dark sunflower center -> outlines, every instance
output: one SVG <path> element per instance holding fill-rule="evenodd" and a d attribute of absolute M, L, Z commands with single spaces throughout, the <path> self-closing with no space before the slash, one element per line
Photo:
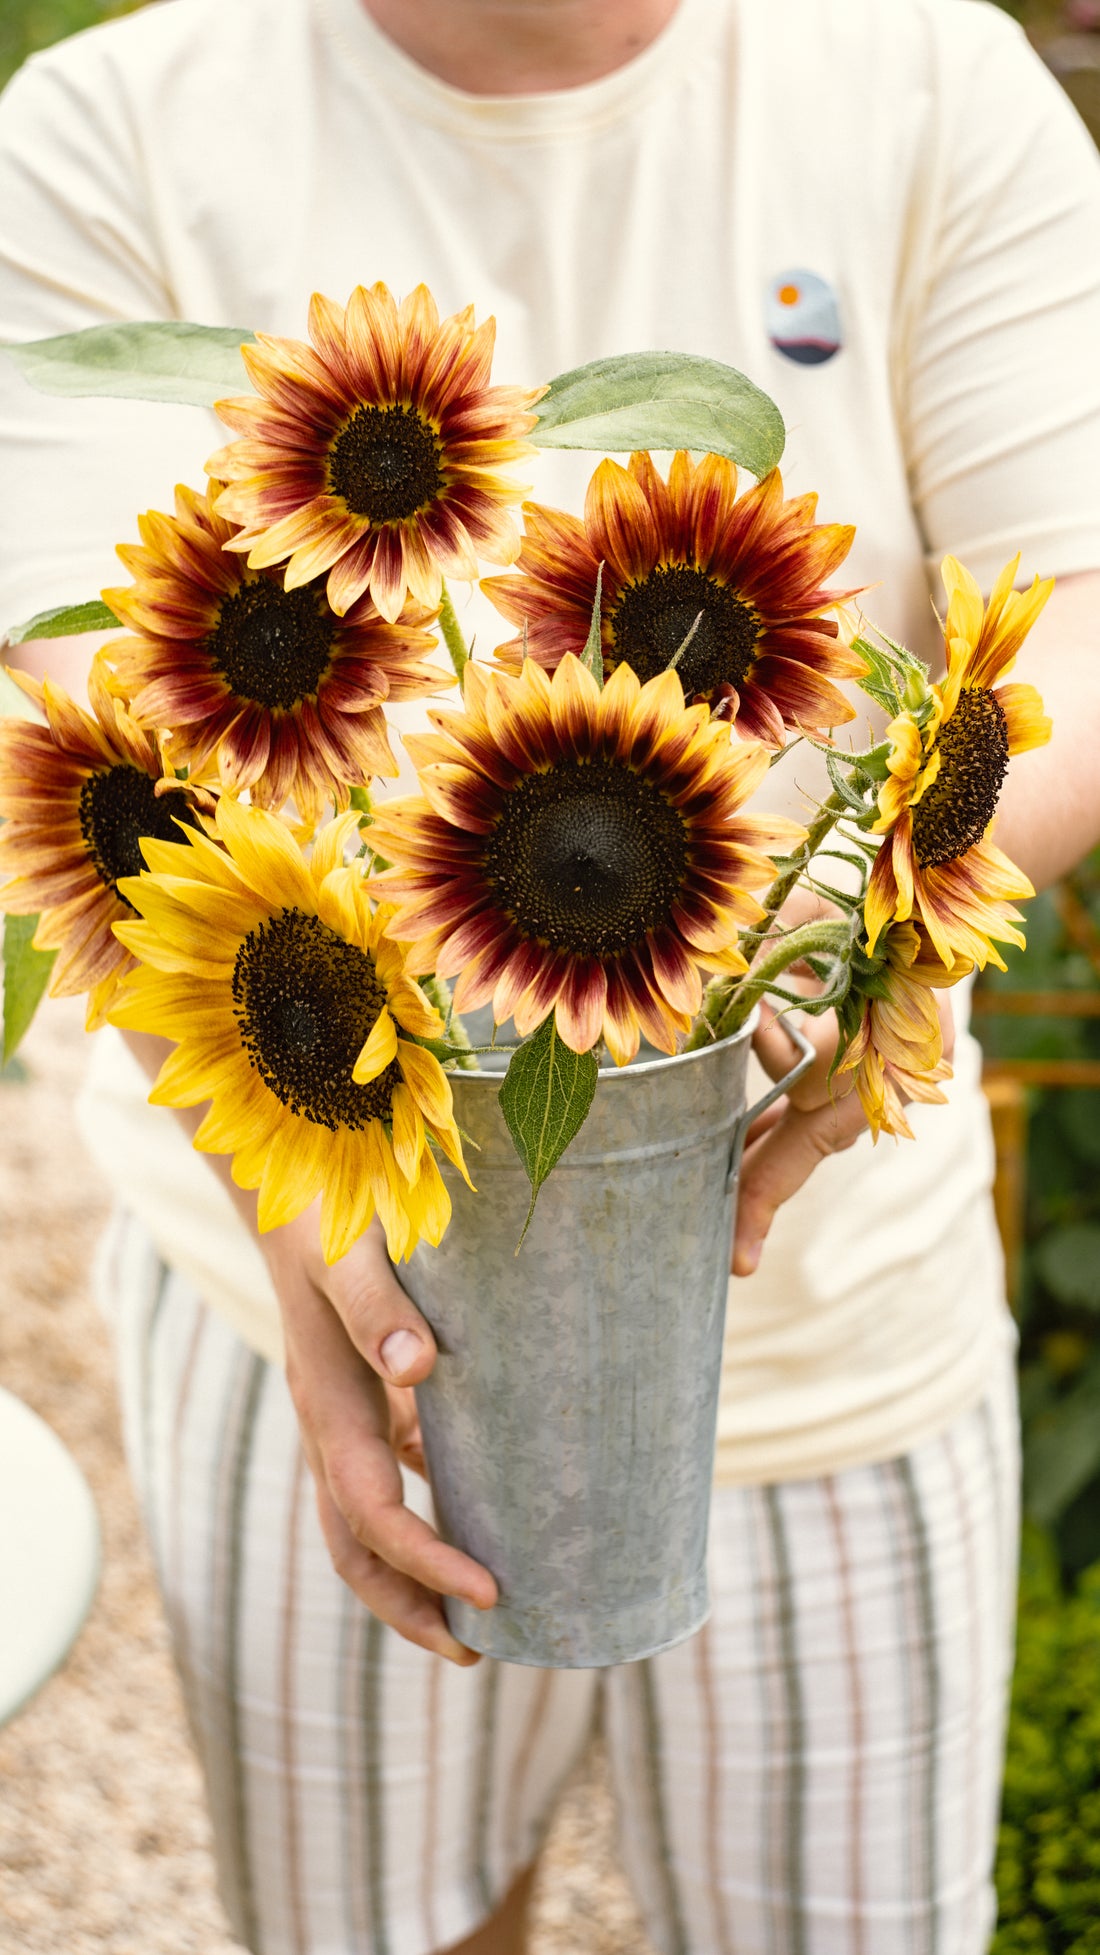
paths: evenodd
<path fill-rule="evenodd" d="M 370 954 L 348 943 L 320 919 L 289 908 L 256 927 L 243 941 L 236 956 L 232 982 L 234 1011 L 248 1057 L 270 1091 L 294 1113 L 331 1130 L 364 1128 L 369 1121 L 390 1119 L 393 1092 L 401 1077 L 395 1061 L 377 1078 L 362 1086 L 352 1081 L 352 1067 L 387 999 Z"/>
<path fill-rule="evenodd" d="M 316 691 L 327 667 L 338 622 L 308 587 L 286 591 L 275 578 L 260 577 L 247 581 L 221 603 L 217 624 L 206 640 L 206 650 L 234 693 L 267 709 L 290 710 Z"/>
<path fill-rule="evenodd" d="M 701 613 L 699 624 L 677 668 L 686 698 L 713 693 L 724 683 L 739 689 L 752 666 L 759 633 L 759 615 L 729 586 L 716 581 L 706 573 L 690 564 L 659 565 L 641 580 L 627 585 L 610 613 L 616 660 L 627 661 L 644 683 L 667 668 Z"/>
<path fill-rule="evenodd" d="M 525 776 L 511 793 L 486 848 L 485 871 L 498 900 L 524 936 L 577 954 L 612 955 L 642 941 L 649 931 L 665 922 L 681 889 L 689 858 L 685 821 L 657 787 L 618 762 L 565 759 L 546 772 Z"/>
<path fill-rule="evenodd" d="M 156 797 L 154 780 L 135 767 L 121 764 L 89 775 L 80 792 L 78 814 L 82 838 L 99 876 L 124 902 L 128 901 L 116 888 L 119 878 L 138 875 L 147 867 L 138 845 L 141 837 L 177 842 L 182 839 L 177 820 L 197 827 L 193 808 L 182 790 Z"/>
<path fill-rule="evenodd" d="M 330 489 L 343 499 L 351 513 L 368 518 L 374 524 L 402 521 L 435 502 L 443 486 L 440 439 L 425 418 L 413 407 L 399 404 L 383 407 L 359 406 L 333 443 L 327 460 Z"/>
<path fill-rule="evenodd" d="M 956 859 L 981 840 L 996 808 L 1009 757 L 1007 718 L 997 697 L 982 687 L 963 690 L 954 712 L 938 731 L 934 749 L 941 755 L 938 777 L 913 809 L 913 845 L 919 867 L 929 869 Z"/>

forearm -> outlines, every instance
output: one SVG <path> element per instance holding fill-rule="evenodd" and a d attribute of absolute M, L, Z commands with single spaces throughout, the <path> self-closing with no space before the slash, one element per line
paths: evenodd
<path fill-rule="evenodd" d="M 256 1192 L 239 1188 L 232 1178 L 230 1156 L 206 1153 L 203 1158 L 228 1192 L 238 1213 L 251 1234 L 259 1240 Z M 175 1048 L 171 1040 L 151 1033 L 124 1030 L 121 1035 L 151 1081 L 155 1079 L 163 1063 Z M 192 1142 L 207 1108 L 201 1104 L 194 1107 L 172 1108 L 171 1113 Z"/>
<path fill-rule="evenodd" d="M 994 841 L 1041 889 L 1073 867 L 1100 839 L 1100 572 L 1088 572 L 1060 580 L 1024 647 L 1008 682 L 1023 681 L 1037 685 L 1054 726 L 1049 745 L 1020 755 L 1011 762 L 994 831 Z"/>

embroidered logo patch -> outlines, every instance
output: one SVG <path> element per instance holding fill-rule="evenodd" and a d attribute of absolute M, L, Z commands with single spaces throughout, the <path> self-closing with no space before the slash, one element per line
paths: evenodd
<path fill-rule="evenodd" d="M 838 304 L 835 292 L 828 282 L 818 274 L 800 268 L 784 272 L 773 280 L 766 297 L 766 326 L 770 341 L 777 351 L 799 364 L 816 365 L 826 362 L 841 349 L 842 339 Z"/>

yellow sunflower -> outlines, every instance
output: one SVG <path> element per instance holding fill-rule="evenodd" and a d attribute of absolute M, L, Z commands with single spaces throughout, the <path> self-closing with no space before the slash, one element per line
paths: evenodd
<path fill-rule="evenodd" d="M 114 1025 L 163 1034 L 178 1042 L 149 1096 L 154 1102 L 179 1107 L 211 1102 L 194 1140 L 198 1149 L 233 1155 L 232 1174 L 239 1187 L 259 1189 L 259 1227 L 264 1231 L 289 1221 L 322 1195 L 322 1252 L 330 1263 L 343 1255 L 378 1213 L 394 1260 L 409 1255 L 420 1237 L 437 1244 L 449 1222 L 450 1204 L 433 1152 L 432 1142 L 465 1174 L 449 1083 L 437 1059 L 414 1040 L 442 1036 L 442 1021 L 407 974 L 402 949 L 383 934 L 392 912 L 372 909 L 360 869 L 342 861 L 358 817 L 346 814 L 323 828 L 307 861 L 280 819 L 224 796 L 217 807 L 216 840 L 198 832 L 179 842 L 146 845 L 147 873 L 126 882 L 125 893 L 140 919 L 117 926 L 120 938 L 141 962 L 122 988 L 110 1016 Z"/>
<path fill-rule="evenodd" d="M 974 967 L 970 959 L 956 958 L 947 970 L 918 926 L 909 922 L 891 925 L 878 951 L 885 963 L 878 981 L 882 993 L 866 997 L 863 1017 L 837 1073 L 850 1074 L 875 1140 L 882 1131 L 896 1137 L 914 1137 L 903 1112 L 906 1101 L 945 1102 L 939 1083 L 952 1077 L 952 1069 L 943 1057 L 942 1027 L 931 988 L 946 988 L 966 975 Z"/>
<path fill-rule="evenodd" d="M 398 772 L 387 737 L 383 702 L 420 697 L 453 685 L 453 676 L 423 660 L 436 649 L 434 635 L 420 628 L 432 614 L 408 605 L 398 624 L 383 622 L 366 596 L 358 600 L 341 620 L 326 603 L 323 578 L 289 591 L 276 571 L 251 571 L 226 549 L 236 532 L 213 508 L 220 486 L 214 482 L 204 497 L 182 486 L 176 490 L 174 517 L 152 511 L 138 521 L 143 546 L 119 546 L 118 555 L 135 580 L 132 586 L 104 591 L 104 600 L 137 636 L 112 643 L 107 652 L 139 724 L 171 728 L 168 751 L 173 762 L 195 769 L 213 758 L 223 782 L 233 793 L 247 788 L 253 804 L 278 810 L 290 797 L 307 825 L 315 825 L 326 799 L 346 808 L 349 788 Z"/>
<path fill-rule="evenodd" d="M 123 703 L 110 695 L 102 663 L 95 661 L 88 683 L 91 716 L 48 679 L 42 684 L 10 667 L 9 674 L 45 715 L 45 726 L 13 718 L 0 721 L 0 874 L 0 911 L 41 917 L 34 936 L 36 948 L 58 952 L 48 989 L 55 997 L 88 992 L 87 1029 L 101 1026 L 120 977 L 134 961 L 113 933 L 112 924 L 133 914 L 120 883 L 142 869 L 141 838 L 179 836 L 178 822 L 195 823 L 194 792 L 177 783 L 156 738 L 136 724 Z"/>
<path fill-rule="evenodd" d="M 292 590 L 328 572 L 328 602 L 340 616 L 368 591 L 381 616 L 392 622 L 399 618 L 407 593 L 434 611 L 441 601 L 441 573 L 473 579 L 480 557 L 505 565 L 516 557 L 520 539 L 506 506 L 519 501 L 525 490 L 497 471 L 532 452 L 522 438 L 536 423 L 530 409 L 543 391 L 488 385 L 496 324 L 491 318 L 475 329 L 472 306 L 440 322 L 435 302 L 422 284 L 398 305 L 384 284 L 354 290 L 345 309 L 317 293 L 310 304 L 310 344 L 261 334 L 241 352 L 259 396 L 218 403 L 220 416 L 243 437 L 212 456 L 207 471 L 230 486 L 218 498 L 219 513 L 243 527 L 229 548 L 246 552 L 253 568 L 287 562 L 286 585 Z"/>
<path fill-rule="evenodd" d="M 942 961 L 949 966 L 958 954 L 983 968 L 989 960 L 1004 968 L 991 940 L 1024 945 L 1013 900 L 1035 894 L 1031 882 L 987 837 L 1011 756 L 1045 744 L 1052 728 L 1036 689 L 1028 684 L 999 685 L 1054 586 L 1036 578 L 1027 593 L 1013 591 L 1019 556 L 1004 568 L 985 608 L 977 581 L 950 555 L 941 567 L 949 602 L 945 629 L 947 674 L 944 684 L 932 687 L 933 710 L 923 726 L 904 713 L 888 727 L 890 777 L 879 793 L 876 831 L 886 836 L 872 870 L 865 908 L 870 951 L 888 922 L 918 917 Z"/>
<path fill-rule="evenodd" d="M 559 1035 L 575 1051 L 589 1050 L 602 1035 L 619 1065 L 636 1053 L 641 1036 L 670 1053 L 701 1004 L 700 970 L 738 974 L 747 968 L 737 945 L 738 926 L 758 922 L 763 912 L 750 892 L 770 884 L 776 870 L 769 855 L 798 846 L 805 831 L 780 817 L 744 815 L 740 810 L 768 770 L 768 753 L 758 744 L 735 745 L 702 705 L 686 708 L 677 674 L 665 671 L 643 686 L 628 665 L 618 665 L 602 692 L 578 659 L 567 653 L 551 677 L 532 658 L 517 677 L 466 667 L 464 713 L 432 712 L 438 735 L 405 738 L 427 797 L 384 803 L 376 813 L 371 842 L 393 866 L 375 884 L 400 900 L 390 931 L 410 944 L 410 970 L 458 977 L 454 1001 L 459 1010 L 491 1001 L 497 1023 L 511 1016 L 524 1037 L 553 1010 Z"/>
<path fill-rule="evenodd" d="M 849 551 L 854 532 L 850 526 L 814 524 L 815 495 L 784 501 L 781 477 L 775 470 L 738 499 L 736 466 L 713 453 L 694 463 L 685 452 L 675 454 L 666 484 L 646 452 L 632 454 L 628 469 L 610 459 L 600 464 L 589 486 L 583 523 L 563 512 L 526 503 L 524 542 L 515 573 L 483 580 L 483 588 L 504 616 L 527 631 L 495 653 L 506 670 L 518 670 L 525 654 L 552 671 L 566 652 L 582 653 L 589 630 L 600 563 L 604 564 L 601 613 L 605 673 L 625 660 L 644 682 L 665 670 L 693 631 L 677 667 L 686 699 L 706 702 L 747 736 L 782 746 L 785 726 L 821 731 L 855 717 L 837 682 L 862 676 L 865 663 L 841 641 L 837 621 L 824 614 L 855 592 L 822 588 Z"/>

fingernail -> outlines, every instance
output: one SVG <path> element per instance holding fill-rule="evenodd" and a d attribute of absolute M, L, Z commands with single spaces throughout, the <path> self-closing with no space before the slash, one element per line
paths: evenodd
<path fill-rule="evenodd" d="M 387 1372 L 396 1377 L 407 1372 L 420 1355 L 423 1348 L 421 1340 L 409 1330 L 399 1329 L 389 1334 L 380 1348 L 380 1355 Z"/>

